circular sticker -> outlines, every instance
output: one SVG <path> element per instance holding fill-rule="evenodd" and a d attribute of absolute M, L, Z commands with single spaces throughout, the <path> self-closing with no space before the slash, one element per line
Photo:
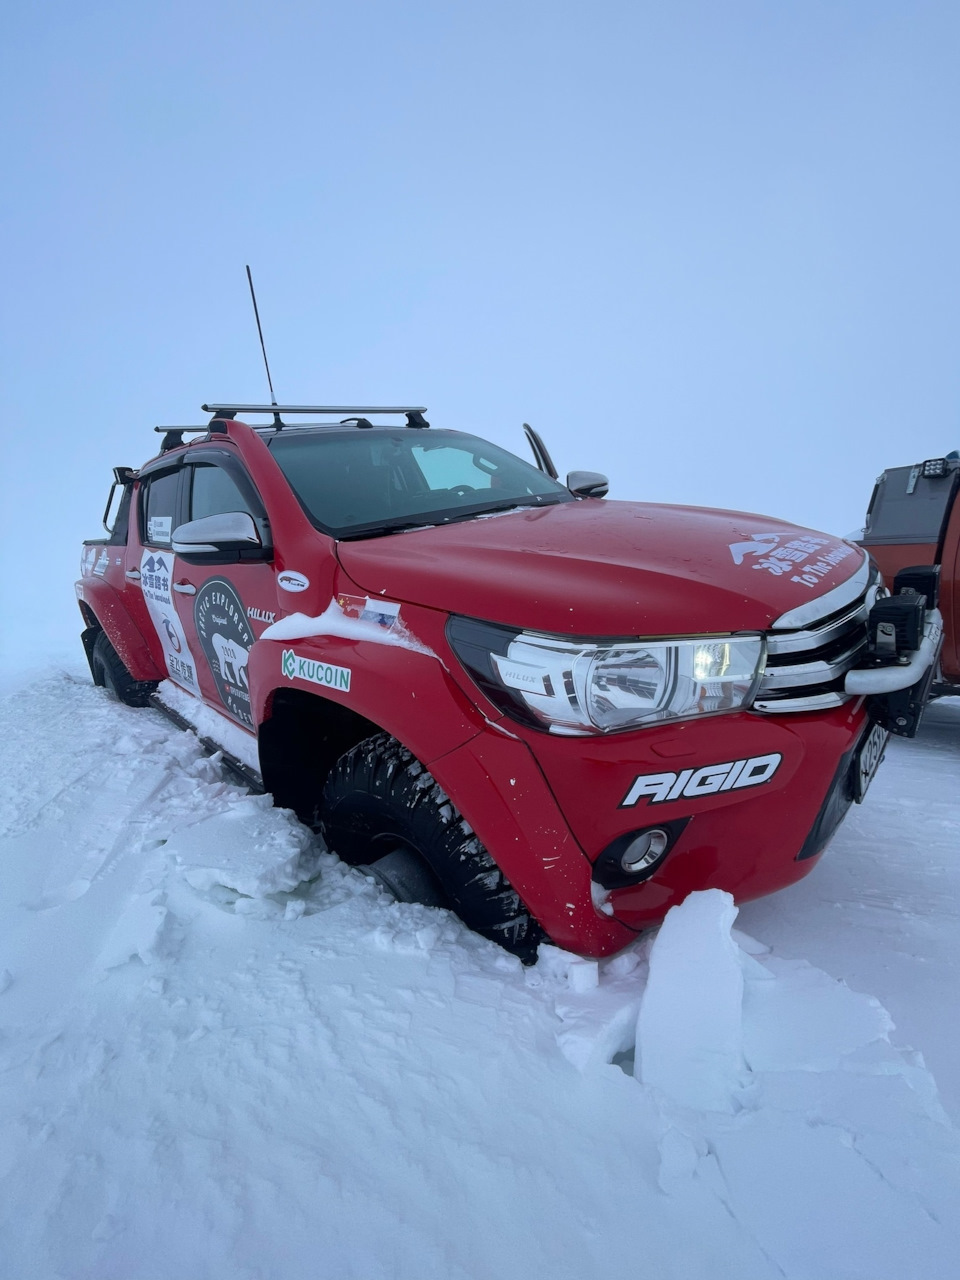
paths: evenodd
<path fill-rule="evenodd" d="M 306 590 L 310 585 L 309 579 L 304 575 L 294 571 L 284 571 L 278 575 L 277 582 L 280 587 L 289 592 L 300 592 Z"/>
<path fill-rule="evenodd" d="M 247 620 L 244 607 L 232 586 L 223 579 L 212 579 L 204 583 L 196 597 L 194 607 L 195 622 L 202 649 L 214 678 L 222 702 L 232 716 L 248 727 L 253 728 L 247 673 L 248 654 L 255 638 Z"/>

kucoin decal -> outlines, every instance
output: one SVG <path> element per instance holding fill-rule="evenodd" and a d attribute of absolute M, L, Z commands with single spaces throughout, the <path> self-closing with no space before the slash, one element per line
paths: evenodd
<path fill-rule="evenodd" d="M 782 762 L 781 753 L 771 753 L 766 755 L 705 766 L 701 768 L 642 775 L 636 778 L 619 807 L 623 808 L 635 806 L 640 800 L 655 804 L 678 800 L 682 797 L 686 799 L 694 799 L 719 793 L 759 786 L 771 780 Z"/>
<path fill-rule="evenodd" d="M 223 579 L 209 579 L 199 590 L 194 601 L 194 615 L 198 636 L 222 702 L 232 716 L 246 726 L 253 728 L 247 672 L 249 651 L 255 639 L 247 620 L 245 608 L 231 585 Z"/>
<path fill-rule="evenodd" d="M 290 592 L 300 592 L 309 588 L 310 584 L 309 579 L 304 575 L 294 571 L 285 570 L 278 575 L 277 581 L 279 586 L 284 590 Z"/>
<path fill-rule="evenodd" d="M 281 671 L 288 680 L 300 679 L 344 692 L 350 692 L 352 669 L 342 667 L 305 657 L 292 650 L 283 650 L 281 661 Z"/>
<path fill-rule="evenodd" d="M 171 595 L 171 580 L 174 575 L 174 557 L 168 553 L 156 553 L 146 550 L 142 554 L 140 569 L 140 586 L 152 621 L 162 646 L 168 673 L 172 680 L 194 694 L 199 695 L 195 661 L 191 652 Z"/>

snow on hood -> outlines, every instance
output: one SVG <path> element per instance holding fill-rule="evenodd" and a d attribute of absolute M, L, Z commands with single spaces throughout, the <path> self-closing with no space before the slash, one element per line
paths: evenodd
<path fill-rule="evenodd" d="M 337 545 L 341 564 L 354 581 L 371 593 L 493 621 L 562 634 L 627 635 L 687 634 L 766 629 L 777 617 L 846 581 L 863 564 L 863 552 L 838 538 L 761 516 L 721 510 L 595 500 L 512 513 L 495 521 L 471 521 Z"/>

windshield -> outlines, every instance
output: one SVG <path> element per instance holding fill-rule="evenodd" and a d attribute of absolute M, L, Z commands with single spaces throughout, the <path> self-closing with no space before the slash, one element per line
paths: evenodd
<path fill-rule="evenodd" d="M 447 523 L 517 506 L 539 506 L 574 500 L 563 485 L 503 449 L 473 436 L 453 431 L 353 428 L 348 431 L 278 434 L 270 440 L 271 451 L 308 515 L 316 525 L 336 538 L 374 536 L 417 526 Z"/>

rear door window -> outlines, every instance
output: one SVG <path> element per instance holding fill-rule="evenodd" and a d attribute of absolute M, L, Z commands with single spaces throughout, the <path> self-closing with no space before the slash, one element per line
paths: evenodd
<path fill-rule="evenodd" d="M 179 470 L 150 476 L 147 481 L 146 496 L 142 503 L 142 526 L 141 534 L 145 545 L 156 547 L 167 547 L 171 545 L 173 529 L 177 522 L 177 510 L 179 483 Z"/>
<path fill-rule="evenodd" d="M 107 540 L 110 545 L 125 545 L 127 541 L 131 500 L 133 489 L 132 484 L 123 485 L 118 497 L 114 499 L 115 511 L 109 512 L 106 522 L 110 530 L 110 534 Z"/>

